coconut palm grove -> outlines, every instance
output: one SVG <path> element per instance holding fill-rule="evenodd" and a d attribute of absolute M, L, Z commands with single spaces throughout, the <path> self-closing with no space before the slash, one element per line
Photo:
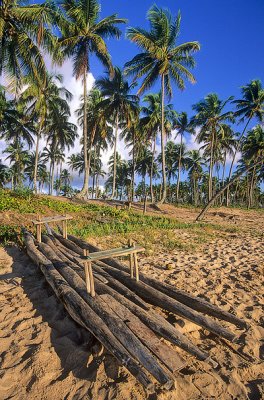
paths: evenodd
<path fill-rule="evenodd" d="M 188 111 L 180 108 L 182 94 L 196 84 L 196 73 L 201 67 L 196 61 L 203 47 L 194 35 L 189 35 L 180 11 L 154 4 L 147 10 L 145 27 L 131 26 L 126 16 L 116 13 L 115 4 L 111 4 L 112 14 L 104 16 L 104 2 L 93 0 L 34 3 L 14 0 L 2 0 L 0 8 L 0 72 L 1 76 L 0 97 L 0 136 L 1 142 L 0 187 L 14 191 L 29 190 L 37 194 L 46 194 L 91 199 L 118 199 L 132 202 L 145 201 L 158 204 L 167 203 L 206 206 L 211 200 L 216 205 L 256 207 L 263 207 L 264 149 L 264 88 L 259 76 L 240 84 L 239 88 L 230 88 L 230 96 L 222 98 L 213 88 L 201 98 L 193 99 Z M 78 106 L 74 110 L 71 103 L 73 96 L 62 74 L 58 72 L 66 62 L 72 77 L 82 86 Z M 133 56 L 128 58 L 123 65 L 118 65 L 109 48 L 109 44 L 118 48 L 121 37 Z M 232 89 L 240 90 L 238 96 L 232 96 Z M 91 74 L 94 78 L 92 85 L 88 81 Z M 184 41 L 180 34 L 184 28 Z M 177 108 L 173 103 L 177 97 Z"/>

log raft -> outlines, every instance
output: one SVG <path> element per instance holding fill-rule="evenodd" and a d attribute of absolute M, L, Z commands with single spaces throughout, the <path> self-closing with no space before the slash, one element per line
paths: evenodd
<path fill-rule="evenodd" d="M 189 357 L 195 357 L 200 361 L 209 363 L 214 369 L 219 364 L 211 358 L 209 354 L 192 343 L 188 337 L 180 332 L 154 309 L 153 306 L 161 308 L 193 322 L 216 335 L 231 342 L 237 342 L 237 336 L 228 328 L 214 318 L 223 320 L 240 328 L 246 328 L 247 324 L 236 316 L 221 309 L 203 299 L 196 297 L 170 285 L 153 279 L 131 268 L 133 255 L 129 254 L 130 260 L 130 268 L 115 259 L 108 257 L 98 248 L 82 240 L 64 232 L 63 236 L 55 232 L 46 226 L 49 235 L 42 235 L 41 240 L 36 242 L 29 232 L 24 231 L 24 241 L 28 255 L 40 268 L 49 284 L 72 318 L 80 325 L 93 334 L 107 351 L 111 352 L 121 365 L 125 366 L 130 373 L 142 384 L 148 393 L 153 393 L 157 386 L 168 390 L 173 387 L 177 372 L 184 368 L 189 361 Z M 84 260 L 84 254 L 88 260 L 87 253 L 102 252 L 98 254 L 103 256 L 100 261 L 96 255 L 89 259 L 90 269 L 86 270 Z M 87 272 L 89 273 L 90 293 L 87 293 Z"/>

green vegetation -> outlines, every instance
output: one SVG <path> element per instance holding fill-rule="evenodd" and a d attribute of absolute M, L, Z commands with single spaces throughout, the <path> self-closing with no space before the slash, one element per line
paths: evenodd
<path fill-rule="evenodd" d="M 181 250 L 192 250 L 214 237 L 216 233 L 219 235 L 226 232 L 232 233 L 237 231 L 236 227 L 226 227 L 215 224 L 184 222 L 169 217 L 144 215 L 142 213 L 124 210 L 92 203 L 82 204 L 78 204 L 68 200 L 63 201 L 54 199 L 51 197 L 37 196 L 29 192 L 0 190 L 0 212 L 8 212 L 8 216 L 1 227 L 0 236 L 0 242 L 4 244 L 11 242 L 19 242 L 21 226 L 25 226 L 32 231 L 31 219 L 35 218 L 36 214 L 43 215 L 70 214 L 75 219 L 68 222 L 68 232 L 84 239 L 95 239 L 104 237 L 103 242 L 107 240 L 108 245 L 118 245 L 126 242 L 130 237 L 145 246 L 148 252 L 154 251 L 157 246 L 169 251 L 176 249 Z M 188 236 L 188 241 L 181 236 L 184 231 Z M 21 221 L 18 226 L 17 220 Z"/>

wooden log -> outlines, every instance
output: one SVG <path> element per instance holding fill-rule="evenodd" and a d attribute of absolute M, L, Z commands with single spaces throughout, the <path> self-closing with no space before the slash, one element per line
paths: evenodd
<path fill-rule="evenodd" d="M 244 321 L 229 312 L 225 311 L 205 300 L 201 298 L 192 295 L 169 284 L 155 280 L 142 273 L 140 275 L 142 281 L 155 288 L 170 297 L 192 308 L 193 309 L 215 317 L 219 319 L 224 320 L 237 326 L 243 328 L 248 328 L 248 324 Z M 69 234 L 69 239 L 76 244 L 81 247 L 90 249 L 92 251 L 99 251 L 99 248 Z M 112 259 L 108 259 L 103 262 L 115 268 L 121 269 L 121 270 L 126 272 L 128 271 L 126 266 L 116 260 Z"/>
<path fill-rule="evenodd" d="M 164 388 L 169 389 L 173 386 L 174 383 L 173 376 L 162 367 L 158 361 L 126 325 L 117 315 L 113 313 L 108 305 L 97 295 L 93 298 L 87 294 L 85 283 L 73 269 L 69 268 L 67 263 L 61 261 L 54 251 L 45 242 L 38 245 L 40 250 L 49 260 L 51 260 L 53 265 L 68 283 L 82 298 L 100 318 L 102 318 L 112 332 L 129 352 L 133 355 Z"/>
<path fill-rule="evenodd" d="M 133 279 L 134 273 L 134 259 L 132 254 L 130 254 L 130 275 L 131 279 Z M 133 246 L 133 242 L 132 239 L 129 239 L 128 244 L 131 248 Z"/>
<path fill-rule="evenodd" d="M 146 389 L 149 393 L 154 393 L 155 389 L 153 384 L 143 370 L 135 361 L 125 348 L 115 337 L 104 322 L 70 286 L 64 278 L 59 273 L 52 264 L 35 246 L 33 238 L 26 231 L 24 234 L 24 240 L 29 257 L 39 266 L 47 281 L 53 289 L 56 295 L 74 320 L 80 325 L 88 330 L 103 344 L 105 348 L 115 356 L 120 363 L 126 367 L 129 371 Z"/>
<path fill-rule="evenodd" d="M 101 262 L 103 266 L 107 265 L 100 261 L 99 261 L 94 264 L 94 268 L 95 272 L 100 272 L 100 279 L 102 280 L 104 279 L 108 281 L 108 285 L 142 308 L 146 310 L 150 310 L 150 306 L 142 300 L 142 299 L 120 282 L 111 276 L 101 269 L 99 271 L 97 265 L 101 265 Z M 76 263 L 77 262 L 82 268 L 82 264 L 78 258 L 78 254 L 70 250 L 71 253 L 69 253 L 69 249 L 64 247 L 60 241 L 58 244 L 56 237 L 55 239 L 56 247 L 52 249 L 56 252 L 56 248 L 65 256 L 72 261 Z M 49 237 L 48 239 L 46 235 L 43 235 L 43 241 L 48 244 L 52 246 L 52 243 L 46 240 L 53 240 Z M 72 256 L 73 253 L 75 256 Z M 69 258 L 73 257 L 73 259 Z"/>
<path fill-rule="evenodd" d="M 211 332 L 232 342 L 236 342 L 238 340 L 237 336 L 214 320 L 210 318 L 200 314 L 184 304 L 172 298 L 141 281 L 138 282 L 130 279 L 129 273 L 120 270 L 109 265 L 103 267 L 109 274 L 122 283 L 144 300 L 155 306 L 162 307 L 164 309 L 189 320 L 206 329 Z M 58 240 L 62 241 L 61 236 Z M 67 248 L 67 240 L 65 244 Z M 77 244 L 76 247 L 80 248 Z"/>
<path fill-rule="evenodd" d="M 119 293 L 121 288 L 117 286 L 117 292 L 110 284 L 112 279 L 115 283 L 116 282 L 111 276 L 96 264 L 94 264 L 94 269 L 97 269 L 98 273 L 102 273 L 108 280 L 108 285 L 101 285 L 96 281 L 96 290 L 98 294 L 109 294 L 134 314 L 152 330 L 172 343 L 198 358 L 199 360 L 207 362 L 215 368 L 219 365 L 213 360 L 212 360 L 208 354 L 202 351 L 196 346 L 191 343 L 184 335 L 177 330 L 167 321 L 148 307 L 141 307 L 133 302 L 133 296 L 130 300 Z M 74 262 L 68 265 L 77 272 L 82 279 L 86 279 L 85 278 L 81 263 L 78 267 L 78 258 L 69 257 L 68 250 L 64 253 L 57 248 L 60 246 L 54 246 L 54 252 L 65 261 L 69 260 Z M 51 239 L 43 236 L 44 243 L 48 240 L 48 244 L 52 244 Z"/>
<path fill-rule="evenodd" d="M 171 298 L 155 289 L 140 281 L 131 280 L 129 274 L 109 266 L 104 267 L 106 271 L 116 279 L 125 284 L 128 288 L 132 290 L 139 296 L 143 299 L 151 304 L 162 308 L 191 321 L 213 333 L 230 341 L 233 342 L 237 340 L 237 338 L 232 332 L 225 328 L 217 322 L 210 318 L 202 315 L 176 300 Z"/>
<path fill-rule="evenodd" d="M 142 323 L 141 320 L 137 317 L 130 311 L 111 296 L 107 294 L 104 294 L 100 296 L 108 305 L 126 324 L 132 331 L 160 360 L 170 371 L 174 373 L 182 368 L 188 364 L 174 349 L 163 342 L 154 334 L 152 330 Z"/>

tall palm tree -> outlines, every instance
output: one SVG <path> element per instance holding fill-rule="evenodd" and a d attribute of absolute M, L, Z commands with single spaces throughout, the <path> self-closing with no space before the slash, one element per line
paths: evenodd
<path fill-rule="evenodd" d="M 56 44 L 56 39 L 52 34 L 51 26 L 54 21 L 54 7 L 48 2 L 40 4 L 25 4 L 19 0 L 2 0 L 0 8 L 0 75 L 4 74 L 8 80 L 15 79 L 15 88 L 17 93 L 17 87 L 21 79 L 25 75 L 31 75 L 34 79 L 39 78 L 45 79 L 46 70 L 44 56 L 43 58 L 42 49 L 46 53 L 52 53 Z"/>
<path fill-rule="evenodd" d="M 87 181 L 86 184 L 89 188 L 90 167 L 91 163 L 92 150 L 96 141 L 97 141 L 99 137 L 106 138 L 112 133 L 112 129 L 109 123 L 109 119 L 107 115 L 103 111 L 100 106 L 103 99 L 101 92 L 96 88 L 94 86 L 87 96 L 87 109 L 86 114 L 87 120 L 86 124 L 88 133 L 87 134 L 87 144 L 88 148 L 87 165 L 88 169 L 86 173 L 86 177 Z M 82 102 L 80 108 L 76 110 L 76 114 L 78 117 L 78 123 L 83 127 L 83 118 L 84 102 Z M 83 137 L 82 139 L 82 145 L 83 143 Z"/>
<path fill-rule="evenodd" d="M 233 114 L 239 118 L 239 122 L 244 122 L 246 119 L 246 123 L 238 141 L 238 145 L 234 152 L 232 160 L 230 167 L 228 179 L 230 181 L 236 156 L 239 149 L 247 128 L 251 120 L 255 117 L 258 122 L 262 122 L 264 114 L 264 90 L 260 80 L 252 80 L 250 83 L 242 87 L 241 91 L 242 93 L 242 99 L 234 100 L 233 103 L 236 104 L 237 111 Z M 229 188 L 227 190 L 226 203 L 227 207 L 229 204 Z"/>
<path fill-rule="evenodd" d="M 178 160 L 178 170 L 176 188 L 176 202 L 178 202 L 179 198 L 180 177 L 182 166 L 182 157 L 183 143 L 184 133 L 186 132 L 193 133 L 193 127 L 188 118 L 188 116 L 186 112 L 182 112 L 176 119 L 173 124 L 173 128 L 178 130 L 177 131 L 176 138 L 179 134 L 180 136 L 180 150 Z"/>
<path fill-rule="evenodd" d="M 157 137 L 161 130 L 161 93 L 153 94 L 155 93 L 151 93 L 144 96 L 143 100 L 145 104 L 141 109 L 143 116 L 140 123 L 140 129 L 145 132 L 145 136 L 147 140 L 151 140 L 153 144 L 152 155 L 152 165 L 150 173 L 150 184 L 151 202 L 153 203 L 154 199 L 153 186 L 153 171 L 155 158 Z M 166 136 L 170 133 L 172 127 L 171 122 L 175 115 L 172 104 L 167 104 L 164 108 L 164 121 Z"/>
<path fill-rule="evenodd" d="M 195 206 L 199 205 L 198 204 L 198 195 L 199 191 L 198 189 L 199 179 L 200 181 L 203 175 L 203 167 L 205 164 L 204 158 L 201 154 L 200 150 L 191 150 L 187 153 L 186 162 L 188 172 L 188 176 L 190 180 L 192 191 L 192 198 Z"/>
<path fill-rule="evenodd" d="M 33 184 L 34 191 L 37 191 L 37 172 L 39 148 L 40 139 L 43 133 L 44 127 L 48 119 L 51 112 L 58 109 L 63 112 L 70 114 L 68 102 L 72 99 L 72 95 L 66 88 L 57 86 L 63 83 L 63 77 L 59 74 L 48 74 L 44 83 L 41 79 L 34 79 L 33 81 L 31 76 L 27 76 L 22 82 L 27 86 L 21 95 L 21 102 L 28 105 L 27 113 L 31 118 L 35 118 L 38 124 L 38 128 L 35 153 L 36 154 Z"/>
<path fill-rule="evenodd" d="M 253 205 L 253 198 L 254 186 L 256 175 L 257 168 L 262 168 L 264 163 L 264 130 L 261 125 L 257 125 L 256 127 L 249 131 L 247 136 L 243 142 L 242 153 L 244 159 L 250 162 L 255 164 L 259 161 L 262 161 L 262 165 L 259 166 L 255 165 L 252 171 L 251 175 L 251 179 L 249 191 L 248 202 L 248 208 Z"/>
<path fill-rule="evenodd" d="M 223 130 L 226 126 L 225 121 L 233 121 L 233 113 L 230 111 L 224 111 L 224 109 L 229 102 L 231 101 L 232 97 L 230 97 L 224 101 L 219 99 L 217 94 L 212 93 L 208 95 L 202 100 L 193 106 L 193 110 L 196 111 L 196 115 L 192 119 L 192 123 L 193 127 L 198 127 L 200 130 L 198 134 L 196 139 L 199 143 L 203 142 L 205 143 L 204 147 L 209 155 L 210 162 L 209 165 L 208 198 L 209 202 L 212 197 L 213 189 L 212 185 L 213 169 L 215 162 L 215 151 L 217 147 L 217 139 L 219 132 Z"/>
<path fill-rule="evenodd" d="M 126 63 L 126 73 L 134 75 L 136 79 L 146 76 L 138 91 L 138 95 L 150 88 L 160 77 L 161 83 L 161 139 L 162 161 L 163 192 L 161 200 L 162 204 L 166 198 L 166 176 L 165 153 L 165 137 L 164 110 L 165 92 L 170 98 L 172 95 L 172 83 L 175 83 L 178 88 L 182 90 L 185 88 L 185 78 L 194 84 L 195 80 L 189 69 L 195 67 L 195 62 L 192 53 L 199 50 L 200 46 L 198 42 L 188 42 L 177 45 L 180 29 L 181 16 L 179 12 L 175 19 L 167 9 L 161 9 L 154 5 L 148 10 L 147 18 L 150 23 L 150 32 L 140 28 L 128 28 L 127 33 L 128 39 L 137 44 L 143 51 L 137 55 L 130 61 Z"/>
<path fill-rule="evenodd" d="M 117 150 L 118 130 L 121 123 L 125 122 L 128 127 L 130 126 L 138 112 L 138 97 L 130 93 L 133 87 L 134 86 L 129 84 L 127 80 L 125 80 L 121 71 L 118 67 L 114 67 L 114 76 L 113 78 L 109 75 L 100 78 L 96 81 L 95 86 L 100 89 L 104 100 L 100 103 L 100 107 L 105 114 L 110 118 L 112 117 L 115 125 L 114 153 L 113 158 L 114 162 L 113 169 L 113 174 L 112 199 L 115 195 L 116 185 L 116 156 Z"/>
<path fill-rule="evenodd" d="M 144 199 L 146 196 L 146 174 L 150 175 L 152 163 L 152 152 L 145 146 L 141 148 L 136 165 L 136 171 L 142 176 L 143 182 L 143 193 Z"/>
<path fill-rule="evenodd" d="M 68 22 L 61 27 L 61 35 L 59 42 L 61 53 L 65 57 L 73 57 L 73 73 L 76 79 L 83 78 L 83 83 L 84 99 L 83 134 L 84 160 L 85 164 L 83 188 L 78 195 L 80 197 L 86 197 L 88 194 L 88 185 L 87 174 L 89 173 L 87 148 L 88 150 L 87 125 L 87 73 L 90 72 L 90 63 L 91 55 L 94 54 L 99 60 L 112 74 L 113 70 L 110 56 L 104 39 L 111 37 L 120 38 L 121 32 L 116 25 L 122 23 L 126 23 L 125 19 L 118 18 L 116 13 L 100 20 L 100 3 L 96 0 L 86 0 L 79 2 L 75 0 L 63 0 L 62 7 L 67 16 Z"/>

